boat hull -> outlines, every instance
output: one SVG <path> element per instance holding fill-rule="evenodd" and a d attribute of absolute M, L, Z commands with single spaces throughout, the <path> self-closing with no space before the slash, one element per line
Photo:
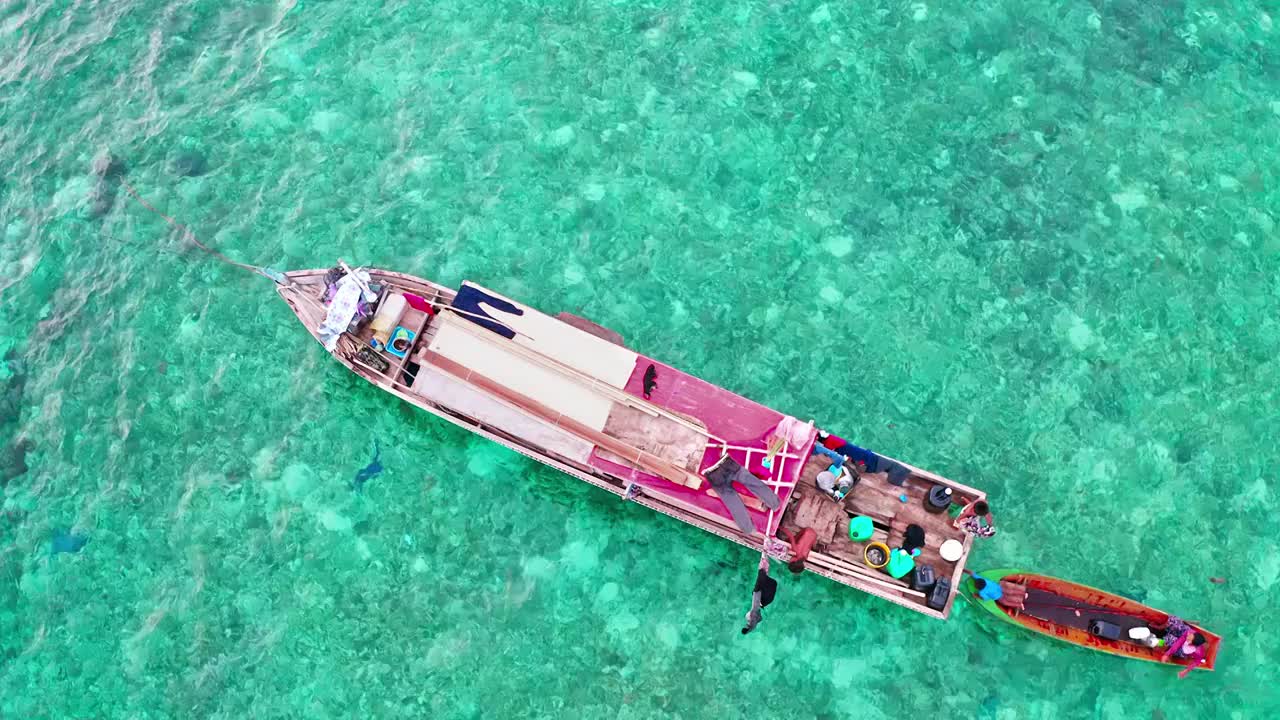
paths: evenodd
<path fill-rule="evenodd" d="M 1013 610 L 990 600 L 979 599 L 971 577 L 966 578 L 961 589 L 969 599 L 1000 620 L 1081 647 L 1117 656 L 1182 667 L 1184 663 L 1161 660 L 1163 649 L 1153 649 L 1123 640 L 1111 640 L 1090 634 L 1083 625 L 1094 617 L 1123 624 L 1161 623 L 1168 618 L 1169 614 L 1123 596 L 1053 577 L 1016 569 L 998 569 L 979 573 L 990 582 L 1006 581 L 1026 586 L 1028 590 L 1027 608 L 1022 611 Z M 1221 640 L 1219 636 L 1193 623 L 1189 623 L 1205 636 L 1209 646 L 1204 661 L 1197 669 L 1213 670 Z"/>

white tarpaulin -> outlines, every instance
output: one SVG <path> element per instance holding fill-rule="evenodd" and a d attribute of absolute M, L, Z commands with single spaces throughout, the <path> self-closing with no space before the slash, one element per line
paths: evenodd
<path fill-rule="evenodd" d="M 319 330 L 322 341 L 327 351 L 331 352 L 335 349 L 339 336 L 347 330 L 356 314 L 362 293 L 362 288 L 367 286 L 369 279 L 368 273 L 360 269 L 353 273 L 349 273 L 337 282 L 338 289 L 329 305 L 327 315 Z"/>

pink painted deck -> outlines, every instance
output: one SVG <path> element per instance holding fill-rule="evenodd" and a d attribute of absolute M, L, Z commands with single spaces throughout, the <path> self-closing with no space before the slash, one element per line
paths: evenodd
<path fill-rule="evenodd" d="M 638 397 L 643 397 L 643 377 L 648 365 L 653 364 L 657 372 L 657 387 L 648 401 L 669 410 L 699 419 L 713 435 L 729 444 L 763 450 L 767 438 L 785 415 L 652 359 L 640 355 L 624 390 Z M 731 515 L 706 482 L 697 489 L 682 486 L 651 474 L 606 460 L 593 451 L 590 462 L 593 466 L 637 483 L 649 493 L 665 495 L 696 506 L 725 519 L 732 525 Z M 810 431 L 801 449 L 787 448 L 784 452 L 799 456 L 800 460 L 774 458 L 774 471 L 781 467 L 781 478 L 762 465 L 763 454 L 752 452 L 749 465 L 746 452 L 739 450 L 728 451 L 731 457 L 768 482 L 778 481 L 792 483 L 796 481 L 811 450 L 817 432 Z M 776 530 L 791 492 L 791 488 L 774 488 L 783 504 L 775 514 L 767 534 L 772 535 Z M 769 511 L 747 507 L 757 531 L 765 532 Z M 713 445 L 706 450 L 699 470 L 709 467 L 721 456 L 721 449 Z M 744 498 L 755 497 L 736 482 L 733 488 Z"/>

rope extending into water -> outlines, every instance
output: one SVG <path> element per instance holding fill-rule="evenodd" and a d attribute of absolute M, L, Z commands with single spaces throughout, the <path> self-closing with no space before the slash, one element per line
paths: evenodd
<path fill-rule="evenodd" d="M 202 243 L 192 231 L 180 222 L 160 211 L 140 195 L 127 180 L 121 177 L 118 182 L 134 199 L 149 211 L 165 220 L 169 225 L 182 232 L 183 236 L 201 249 L 215 258 L 228 264 L 265 277 L 279 284 L 287 284 L 287 279 L 280 273 L 272 269 L 252 265 L 236 261 Z"/>

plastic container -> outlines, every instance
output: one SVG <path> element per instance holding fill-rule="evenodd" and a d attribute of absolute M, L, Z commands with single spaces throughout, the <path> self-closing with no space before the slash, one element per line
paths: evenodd
<path fill-rule="evenodd" d="M 953 492 L 951 488 L 941 485 L 934 485 L 930 490 L 925 500 L 925 508 L 927 512 L 934 513 L 941 513 L 948 509 L 952 502 Z"/>
<path fill-rule="evenodd" d="M 939 551 L 940 556 L 945 560 L 949 562 L 955 562 L 959 560 L 963 554 L 963 547 L 962 543 L 954 539 L 948 539 L 941 544 Z"/>
<path fill-rule="evenodd" d="M 1087 628 L 1090 635 L 1109 640 L 1120 640 L 1122 631 L 1120 625 L 1099 619 L 1091 619 L 1088 623 Z"/>
<path fill-rule="evenodd" d="M 406 298 L 399 293 L 386 296 L 370 323 L 374 335 L 369 344 L 376 349 L 380 350 L 385 349 L 391 334 L 401 320 L 406 307 Z"/>
<path fill-rule="evenodd" d="M 896 579 L 900 579 L 912 572 L 915 567 L 915 562 L 914 557 L 920 551 L 909 552 L 901 548 L 892 551 L 887 565 L 884 569 L 890 576 Z"/>
<path fill-rule="evenodd" d="M 870 539 L 874 533 L 874 528 L 873 521 L 870 517 L 858 515 L 852 518 L 849 525 L 849 536 L 851 541 L 858 542 L 864 542 Z"/>
<path fill-rule="evenodd" d="M 937 575 L 932 565 L 926 564 L 919 564 L 915 568 L 910 580 L 910 585 L 913 590 L 927 593 L 937 583 Z"/>
<path fill-rule="evenodd" d="M 413 342 L 415 337 L 415 333 L 402 326 L 397 326 L 392 333 L 389 342 L 385 348 L 388 353 L 400 358 L 404 358 L 412 348 Z"/>
<path fill-rule="evenodd" d="M 877 569 L 883 568 L 888 563 L 890 556 L 890 551 L 887 545 L 881 542 L 873 542 L 866 546 L 864 553 L 864 561 L 869 567 Z"/>
<path fill-rule="evenodd" d="M 950 578 L 945 577 L 939 577 L 930 591 L 927 596 L 926 603 L 929 608 L 939 611 L 944 609 L 950 596 L 951 586 Z"/>

